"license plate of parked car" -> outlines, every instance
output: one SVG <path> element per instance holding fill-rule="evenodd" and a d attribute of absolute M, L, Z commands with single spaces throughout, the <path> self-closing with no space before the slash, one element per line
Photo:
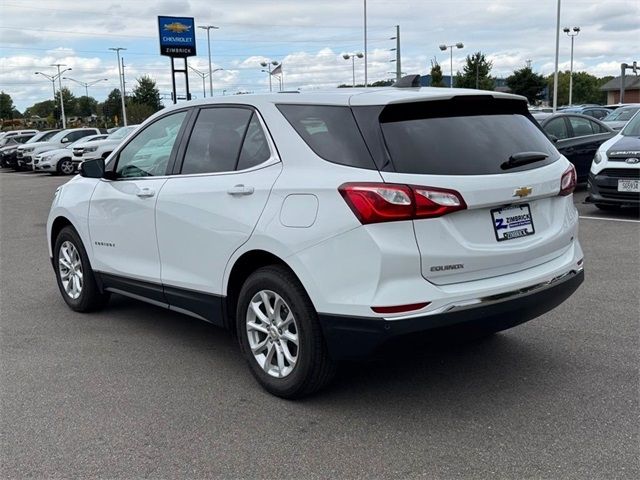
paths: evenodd
<path fill-rule="evenodd" d="M 497 241 L 503 241 L 528 236 L 535 233 L 532 217 L 529 204 L 519 204 L 491 210 L 493 221 L 494 229 Z"/>
<path fill-rule="evenodd" d="M 640 180 L 624 180 L 620 179 L 622 180 L 618 180 L 618 192 L 640 192 Z"/>

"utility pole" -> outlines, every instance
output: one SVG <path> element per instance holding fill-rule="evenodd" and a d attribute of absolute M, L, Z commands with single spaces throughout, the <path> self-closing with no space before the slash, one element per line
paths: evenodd
<path fill-rule="evenodd" d="M 396 45 L 395 49 L 396 55 L 396 60 L 395 58 L 396 66 L 396 82 L 400 81 L 402 77 L 401 59 L 400 40 L 400 26 L 396 24 L 396 36 L 390 38 L 396 40 Z"/>
<path fill-rule="evenodd" d="M 207 25 L 205 26 L 198 26 L 198 28 L 207 30 L 208 59 L 209 77 L 209 82 L 210 94 L 211 98 L 213 96 L 212 67 L 211 47 L 210 38 L 210 29 L 219 29 L 219 27 L 212 25 Z"/>
<path fill-rule="evenodd" d="M 120 86 L 121 96 L 122 113 L 124 126 L 127 126 L 127 121 L 125 99 L 125 88 L 123 83 L 124 77 L 121 64 L 120 57 L 120 50 L 126 50 L 126 48 L 118 47 L 113 47 L 108 50 L 116 51 L 117 57 L 118 70 Z"/>
<path fill-rule="evenodd" d="M 558 77 L 559 59 L 559 49 L 560 27 L 561 0 L 557 0 L 557 13 L 556 36 L 555 61 L 554 77 L 553 92 L 553 113 L 557 112 Z"/>
<path fill-rule="evenodd" d="M 59 93 L 61 109 L 61 113 L 62 125 L 63 129 L 66 129 L 66 120 L 64 106 L 62 89 L 61 80 L 61 76 L 63 72 L 61 72 L 60 67 L 63 66 L 67 66 L 63 64 L 53 64 L 50 66 L 54 66 L 57 67 L 58 72 L 57 77 L 59 84 Z"/>
<path fill-rule="evenodd" d="M 636 76 L 638 73 L 638 66 L 637 61 L 633 61 L 631 65 L 625 63 L 621 63 L 621 73 L 620 94 L 619 104 L 625 103 L 624 102 L 625 87 L 626 71 L 627 69 L 631 69 Z"/>
<path fill-rule="evenodd" d="M 368 80 L 368 57 L 367 34 L 367 2 L 368 1 L 364 0 L 364 88 L 367 88 Z"/>
<path fill-rule="evenodd" d="M 124 126 L 127 126 L 127 118 L 125 104 L 126 106 L 126 90 L 125 69 L 124 59 L 122 56 L 121 60 L 122 66 L 122 94 L 123 112 L 123 116 Z"/>

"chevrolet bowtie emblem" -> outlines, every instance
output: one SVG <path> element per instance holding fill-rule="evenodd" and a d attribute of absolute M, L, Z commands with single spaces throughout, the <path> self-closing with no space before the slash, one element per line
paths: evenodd
<path fill-rule="evenodd" d="M 513 196 L 523 198 L 531 194 L 532 192 L 532 188 L 530 187 L 523 187 L 516 189 Z"/>

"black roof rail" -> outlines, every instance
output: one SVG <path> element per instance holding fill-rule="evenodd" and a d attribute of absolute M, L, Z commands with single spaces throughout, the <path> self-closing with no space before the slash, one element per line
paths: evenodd
<path fill-rule="evenodd" d="M 421 77 L 418 73 L 413 75 L 408 75 L 404 76 L 394 83 L 392 86 L 396 88 L 417 88 L 421 87 L 420 81 Z"/>

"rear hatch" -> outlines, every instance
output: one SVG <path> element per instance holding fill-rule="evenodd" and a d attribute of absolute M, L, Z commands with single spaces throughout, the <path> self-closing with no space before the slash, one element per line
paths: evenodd
<path fill-rule="evenodd" d="M 468 281 L 511 273 L 545 263 L 569 249 L 575 230 L 568 227 L 568 219 L 575 214 L 572 204 L 559 194 L 562 178 L 569 166 L 530 117 L 524 101 L 482 95 L 453 97 L 447 100 L 392 104 L 374 111 L 371 107 L 352 107 L 372 154 L 384 152 L 384 158 L 377 158 L 384 182 L 435 188 L 429 189 L 414 189 L 414 194 L 439 195 L 443 192 L 455 201 L 457 196 L 463 206 L 441 217 L 413 219 L 415 234 L 421 257 L 421 267 L 424 278 L 435 284 L 447 284 Z M 377 114 L 377 133 L 373 132 L 372 115 Z"/>

